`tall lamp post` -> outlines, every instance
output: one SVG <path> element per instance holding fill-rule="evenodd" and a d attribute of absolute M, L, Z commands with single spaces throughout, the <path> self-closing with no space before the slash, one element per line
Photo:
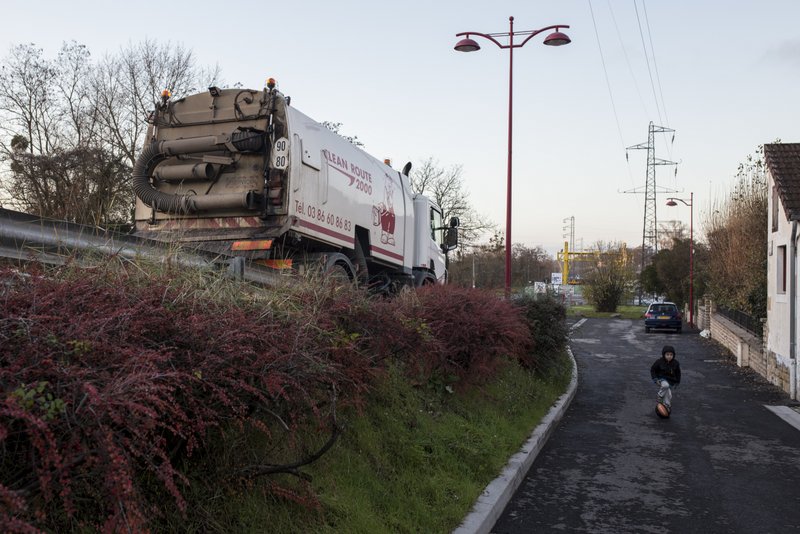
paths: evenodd
<path fill-rule="evenodd" d="M 544 39 L 543 44 L 551 46 L 559 46 L 571 43 L 570 37 L 559 31 L 560 28 L 570 28 L 563 24 L 549 26 L 536 30 L 514 32 L 513 26 L 514 18 L 513 16 L 509 18 L 509 32 L 487 34 L 476 32 L 462 32 L 455 35 L 459 37 L 465 36 L 455 45 L 454 50 L 462 52 L 472 52 L 480 50 L 480 45 L 469 36 L 478 36 L 487 39 L 495 44 L 500 48 L 509 50 L 509 89 L 508 112 L 508 150 L 507 173 L 507 193 L 505 251 L 505 289 L 506 297 L 510 297 L 511 287 L 511 219 L 512 197 L 512 122 L 513 88 L 513 49 L 522 47 L 535 36 L 547 30 L 555 30 Z M 514 36 L 526 36 L 520 43 L 514 43 Z M 508 38 L 508 44 L 503 44 L 495 38 Z"/>
<path fill-rule="evenodd" d="M 693 261 L 694 253 L 693 230 L 693 192 L 690 192 L 690 200 L 673 197 L 667 199 L 666 205 L 673 207 L 678 205 L 676 201 L 679 201 L 690 208 L 690 245 L 689 268 L 690 283 L 689 290 L 689 326 L 694 329 L 693 314 L 694 305 L 693 296 Z"/>

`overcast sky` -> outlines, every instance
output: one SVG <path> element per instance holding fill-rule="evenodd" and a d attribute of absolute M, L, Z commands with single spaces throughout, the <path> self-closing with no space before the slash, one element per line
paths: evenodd
<path fill-rule="evenodd" d="M 671 167 L 658 167 L 657 183 L 687 197 L 694 191 L 696 233 L 712 201 L 730 190 L 738 165 L 763 142 L 800 142 L 800 0 L 528 0 L 480 2 L 442 0 L 234 1 L 111 2 L 82 0 L 3 0 L 0 23 L 0 52 L 4 57 L 12 44 L 35 43 L 53 58 L 64 41 L 75 40 L 88 46 L 95 58 L 146 38 L 180 43 L 194 51 L 199 65 L 220 65 L 225 83 L 262 88 L 266 77 L 274 76 L 295 107 L 319 121 L 342 122 L 342 134 L 358 136 L 372 156 L 392 159 L 395 168 L 433 156 L 442 166 L 461 165 L 471 200 L 478 212 L 505 228 L 509 52 L 478 38 L 482 51 L 466 54 L 453 51 L 457 33 L 468 31 L 487 33 L 508 32 L 508 16 L 515 16 L 515 32 L 567 23 L 570 46 L 544 47 L 539 36 L 514 51 L 513 241 L 557 251 L 564 245 L 564 219 L 574 215 L 576 243 L 586 248 L 597 241 L 625 241 L 631 247 L 641 245 L 645 195 L 621 192 L 645 186 L 646 150 L 631 151 L 626 162 L 625 147 L 647 142 L 648 122 L 676 129 L 675 137 L 656 137 L 656 157 L 680 162 L 676 177 Z M 666 208 L 666 194 L 658 194 L 657 219 L 690 221 L 688 207 Z"/>

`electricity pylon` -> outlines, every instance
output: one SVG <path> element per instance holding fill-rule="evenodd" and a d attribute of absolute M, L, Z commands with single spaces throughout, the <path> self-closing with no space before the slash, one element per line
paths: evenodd
<path fill-rule="evenodd" d="M 655 153 L 655 133 L 673 132 L 673 142 L 675 130 L 661 126 L 655 126 L 651 120 L 649 124 L 647 143 L 641 143 L 626 148 L 626 160 L 628 157 L 627 150 L 642 149 L 647 149 L 647 169 L 645 189 L 645 199 L 641 257 L 641 264 L 640 277 L 652 256 L 656 254 L 658 246 L 657 213 L 656 208 L 657 204 L 656 165 L 677 165 L 677 162 L 656 158 Z M 634 188 L 623 193 L 641 193 L 641 188 Z M 639 303 L 641 306 L 642 296 L 641 278 L 640 278 L 639 291 Z M 669 188 L 661 187 L 662 192 L 678 192 Z"/>

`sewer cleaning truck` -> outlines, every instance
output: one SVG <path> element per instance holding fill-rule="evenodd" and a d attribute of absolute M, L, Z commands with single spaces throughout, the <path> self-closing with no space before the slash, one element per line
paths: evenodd
<path fill-rule="evenodd" d="M 205 92 L 175 99 L 165 90 L 157 108 L 150 114 L 147 141 L 133 168 L 132 184 L 136 195 L 136 234 L 141 237 L 182 244 L 279 269 L 302 271 L 314 267 L 327 274 L 344 277 L 379 291 L 446 281 L 446 254 L 458 245 L 458 218 L 443 223 L 441 208 L 425 196 L 412 191 L 409 178 L 410 164 L 399 172 L 291 106 L 290 97 L 283 96 L 271 78 L 263 90 L 210 88 Z"/>

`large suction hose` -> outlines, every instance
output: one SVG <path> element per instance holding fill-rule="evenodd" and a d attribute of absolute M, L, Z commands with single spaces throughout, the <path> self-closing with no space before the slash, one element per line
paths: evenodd
<path fill-rule="evenodd" d="M 226 148 L 233 152 L 256 152 L 264 149 L 264 133 L 251 131 L 236 131 L 230 136 L 209 136 L 168 141 L 155 141 L 146 146 L 135 162 L 132 175 L 132 183 L 135 194 L 143 203 L 157 211 L 182 215 L 195 213 L 209 205 L 208 199 L 202 199 L 195 194 L 185 194 L 181 195 L 159 192 L 152 184 L 151 175 L 157 164 L 169 156 L 207 152 Z M 228 194 L 222 207 L 218 202 L 212 203 L 216 207 L 239 208 L 250 205 L 248 192 L 234 197 Z"/>

